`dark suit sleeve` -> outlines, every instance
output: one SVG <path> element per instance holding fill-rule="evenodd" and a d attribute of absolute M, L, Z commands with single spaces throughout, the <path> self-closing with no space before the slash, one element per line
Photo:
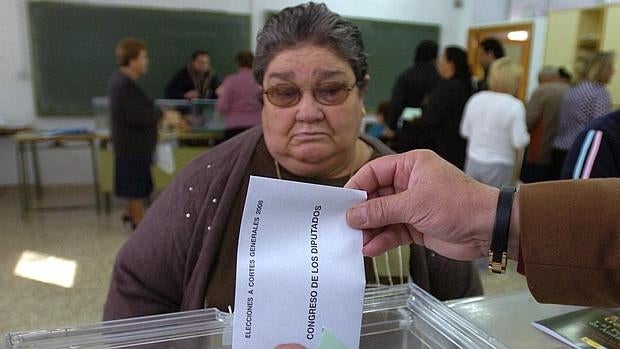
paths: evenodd
<path fill-rule="evenodd" d="M 614 139 L 604 132 L 599 130 L 592 129 L 581 132 L 572 145 L 568 152 L 564 162 L 561 174 L 561 179 L 572 179 L 576 173 L 577 179 L 583 178 L 584 169 L 589 168 L 590 173 L 588 178 L 597 178 L 620 177 L 620 172 L 618 168 L 620 164 L 620 157 L 618 145 L 614 143 Z M 595 146 L 594 136 L 598 132 L 603 132 L 599 146 Z M 592 166 L 588 166 L 588 159 L 592 156 Z M 588 141 L 588 134 L 592 133 L 592 140 Z"/>
<path fill-rule="evenodd" d="M 149 127 L 158 122 L 160 113 L 156 113 L 155 108 L 152 102 L 144 93 L 140 88 L 135 85 L 125 85 L 119 95 L 120 97 L 120 105 L 126 116 L 125 122 L 130 125 L 141 127 Z"/>
<path fill-rule="evenodd" d="M 392 95 L 390 103 L 390 108 L 387 115 L 386 119 L 386 123 L 388 127 L 392 130 L 397 130 L 398 121 L 403 110 L 405 106 L 406 93 L 407 86 L 405 76 L 403 73 L 398 78 L 394 86 L 392 91 Z"/>
<path fill-rule="evenodd" d="M 174 75 L 167 85 L 164 92 L 165 98 L 170 99 L 184 99 L 184 95 L 186 91 L 185 89 L 184 78 L 185 71 L 181 70 Z"/>
<path fill-rule="evenodd" d="M 454 104 L 455 97 L 458 93 L 452 88 L 453 84 L 444 82 L 442 83 L 434 89 L 429 98 L 429 102 L 427 106 L 423 111 L 422 116 L 412 122 L 417 126 L 427 128 L 433 128 L 441 124 L 442 121 L 445 116 L 450 115 L 450 111 Z"/>
<path fill-rule="evenodd" d="M 212 94 L 211 98 L 218 98 L 218 96 L 215 91 L 221 84 L 221 83 L 216 74 L 214 77 L 213 76 L 211 91 L 212 89 Z"/>

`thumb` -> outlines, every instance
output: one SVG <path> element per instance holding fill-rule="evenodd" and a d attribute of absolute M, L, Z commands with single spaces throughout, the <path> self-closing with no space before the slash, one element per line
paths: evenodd
<path fill-rule="evenodd" d="M 396 194 L 375 198 L 359 204 L 351 208 L 347 212 L 347 222 L 351 227 L 359 229 L 369 229 L 378 228 L 393 224 L 404 223 L 408 223 L 411 215 L 407 207 L 409 206 L 407 198 L 407 191 Z"/>

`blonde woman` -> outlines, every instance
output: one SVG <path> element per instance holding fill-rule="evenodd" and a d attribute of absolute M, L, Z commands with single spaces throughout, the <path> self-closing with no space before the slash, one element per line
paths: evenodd
<path fill-rule="evenodd" d="M 522 102 L 515 97 L 519 86 L 519 67 L 513 64 L 509 58 L 505 57 L 494 61 L 491 66 L 488 79 L 490 90 L 480 92 L 471 97 L 466 106 L 460 129 L 461 135 L 468 139 L 465 168 L 465 172 L 476 179 L 486 184 L 498 187 L 512 184 L 515 167 L 519 167 L 522 151 L 529 141 L 525 117 L 525 108 Z"/>

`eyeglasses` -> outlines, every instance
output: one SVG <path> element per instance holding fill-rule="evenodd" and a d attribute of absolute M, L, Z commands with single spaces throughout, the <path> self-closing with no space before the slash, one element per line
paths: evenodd
<path fill-rule="evenodd" d="M 314 97 L 317 102 L 323 105 L 331 106 L 343 103 L 347 98 L 350 91 L 354 89 L 357 83 L 350 86 L 342 82 L 325 82 L 317 85 L 313 88 L 301 88 L 293 84 L 287 83 L 277 84 L 267 89 L 261 93 L 266 95 L 269 102 L 279 107 L 288 107 L 296 105 L 301 100 L 302 90 L 311 90 Z"/>

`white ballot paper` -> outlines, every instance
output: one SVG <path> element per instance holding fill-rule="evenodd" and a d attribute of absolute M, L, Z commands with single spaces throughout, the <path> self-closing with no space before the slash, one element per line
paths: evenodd
<path fill-rule="evenodd" d="M 355 204 L 365 200 L 367 194 L 363 191 L 251 176 L 240 229 L 237 261 L 233 335 L 233 348 L 272 348 L 281 343 L 298 343 L 310 349 L 318 347 L 323 327 L 329 331 L 350 349 L 358 348 L 360 336 L 365 280 L 362 250 L 362 235 L 360 231 L 350 228 L 346 222 L 346 210 Z"/>

